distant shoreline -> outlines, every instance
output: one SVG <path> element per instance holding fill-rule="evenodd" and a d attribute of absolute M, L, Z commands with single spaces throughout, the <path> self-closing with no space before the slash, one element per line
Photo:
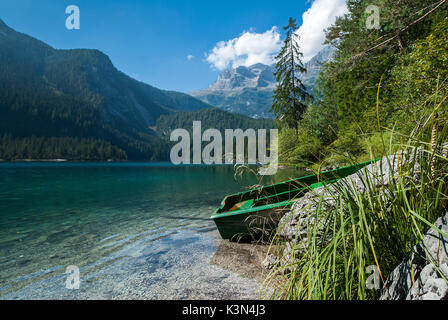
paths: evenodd
<path fill-rule="evenodd" d="M 19 159 L 15 160 L 10 160 L 8 161 L 4 160 L 0 160 L 0 161 L 7 162 L 67 162 L 70 160 L 64 159 Z"/>
<path fill-rule="evenodd" d="M 24 159 L 8 160 L 0 159 L 0 162 L 14 163 L 15 162 L 106 162 L 155 162 L 153 161 L 139 161 L 119 160 L 83 160 L 79 159 L 79 160 L 58 159 Z"/>
<path fill-rule="evenodd" d="M 0 159 L 0 162 L 12 163 L 17 162 L 75 162 L 97 162 L 101 163 L 116 162 L 120 162 L 124 163 L 129 162 L 138 162 L 159 163 L 171 163 L 170 161 L 156 160 L 115 160 L 111 159 L 107 160 L 85 160 L 79 159 L 75 160 L 65 159 L 22 159 L 8 160 Z M 189 163 L 191 164 L 185 164 L 189 166 L 195 165 L 214 166 L 233 166 L 236 164 L 229 164 L 225 163 L 208 165 L 203 163 L 197 164 Z M 297 167 L 285 165 L 279 165 L 277 170 L 293 169 Z M 259 165 L 249 165 L 252 166 L 261 166 Z M 180 165 L 185 165 L 184 163 Z"/>

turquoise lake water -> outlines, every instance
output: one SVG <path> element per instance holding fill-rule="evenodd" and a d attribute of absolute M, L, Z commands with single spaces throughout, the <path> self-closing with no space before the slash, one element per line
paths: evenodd
<path fill-rule="evenodd" d="M 214 224 L 209 218 L 225 195 L 240 191 L 259 182 L 255 176 L 247 172 L 241 177 L 234 177 L 234 166 L 175 166 L 168 163 L 0 163 L 0 299 L 200 299 L 251 298 L 259 285 L 254 280 L 245 279 L 208 263 L 219 245 L 220 239 Z M 80 271 L 80 288 L 76 290 L 66 288 L 66 266 L 77 266 Z M 299 172 L 283 170 L 273 177 L 265 177 L 261 184 L 284 180 L 297 176 Z"/>

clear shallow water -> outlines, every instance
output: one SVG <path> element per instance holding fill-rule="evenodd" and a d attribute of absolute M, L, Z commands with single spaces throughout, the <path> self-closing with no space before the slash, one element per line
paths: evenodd
<path fill-rule="evenodd" d="M 136 298 L 169 299 L 246 298 L 252 297 L 258 285 L 255 281 L 234 275 L 208 263 L 219 244 L 219 235 L 213 222 L 208 219 L 226 194 L 237 192 L 258 182 L 251 174 L 245 174 L 242 178 L 234 179 L 234 168 L 230 166 L 176 166 L 166 163 L 0 163 L 0 298 L 9 299 L 127 299 Z M 80 267 L 81 285 L 79 290 L 70 290 L 65 287 L 66 277 L 65 270 L 70 264 Z M 276 177 L 266 177 L 262 183 L 284 180 L 299 174 L 293 171 L 280 171 Z"/>

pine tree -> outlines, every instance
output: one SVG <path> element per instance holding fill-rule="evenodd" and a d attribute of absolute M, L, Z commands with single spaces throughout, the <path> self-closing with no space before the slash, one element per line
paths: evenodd
<path fill-rule="evenodd" d="M 283 28 L 286 32 L 286 38 L 283 46 L 280 52 L 276 58 L 276 70 L 274 74 L 278 84 L 274 94 L 274 101 L 271 110 L 276 115 L 276 119 L 280 124 L 295 128 L 296 134 L 298 131 L 298 123 L 301 119 L 307 107 L 306 102 L 310 96 L 298 75 L 307 71 L 300 59 L 304 56 L 300 51 L 298 43 L 297 27 L 295 19 L 290 18 L 288 26 Z"/>

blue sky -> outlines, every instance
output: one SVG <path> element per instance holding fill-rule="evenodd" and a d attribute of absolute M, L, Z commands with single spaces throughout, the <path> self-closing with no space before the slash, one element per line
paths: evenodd
<path fill-rule="evenodd" d="M 69 0 L 1 0 L 0 5 L 0 18 L 13 29 L 30 35 L 59 49 L 86 48 L 98 49 L 107 54 L 118 69 L 131 76 L 159 88 L 187 92 L 205 88 L 216 79 L 224 65 L 233 66 L 260 60 L 264 61 L 279 44 L 283 27 L 291 16 L 297 19 L 298 24 L 302 24 L 302 14 L 311 7 L 311 2 L 306 0 L 269 0 L 244 1 L 224 0 L 192 0 L 188 1 L 176 0 L 167 1 L 149 0 Z M 65 8 L 70 5 L 76 5 L 80 8 L 81 24 L 80 30 L 67 30 L 65 26 L 66 15 Z M 257 46 L 252 40 L 264 45 L 260 50 L 267 52 L 250 52 Z M 315 0 L 314 2 L 340 1 L 338 0 Z M 235 58 L 235 52 L 244 55 Z M 215 47 L 215 54 L 209 57 Z M 238 41 L 245 31 L 245 36 Z"/>

